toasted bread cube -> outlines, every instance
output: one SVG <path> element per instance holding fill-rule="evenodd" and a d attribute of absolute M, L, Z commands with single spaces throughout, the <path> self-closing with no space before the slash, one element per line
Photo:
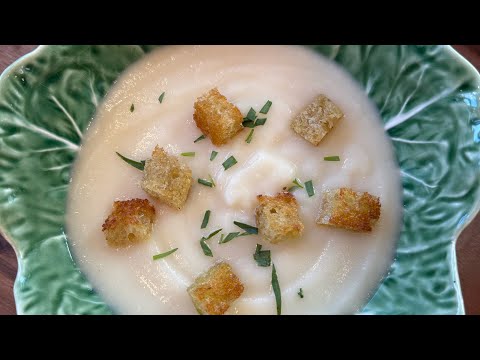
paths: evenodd
<path fill-rule="evenodd" d="M 243 117 L 239 109 L 231 103 L 219 92 L 217 88 L 214 88 L 197 99 L 194 105 L 194 113 L 193 117 L 196 123 L 197 127 L 201 129 L 202 133 L 210 137 L 213 144 L 218 146 L 226 143 L 243 129 L 242 123 Z"/>
<path fill-rule="evenodd" d="M 133 199 L 124 201 L 115 201 L 113 205 L 113 210 L 102 226 L 102 230 L 105 234 L 107 243 L 112 247 L 124 247 L 145 241 L 150 238 L 155 215 L 155 209 L 147 199 Z"/>
<path fill-rule="evenodd" d="M 240 297 L 244 290 L 244 286 L 236 275 L 234 274 L 230 265 L 224 262 L 220 262 L 213 266 L 205 273 L 199 276 L 191 286 L 187 290 L 198 312 L 203 315 L 221 315 L 225 313 L 234 301 Z"/>
<path fill-rule="evenodd" d="M 159 200 L 176 209 L 181 209 L 184 205 L 187 199 L 192 183 L 192 172 L 188 166 L 179 160 L 176 156 L 170 155 L 161 148 L 156 146 L 152 154 L 152 158 L 145 161 L 144 176 L 141 188 L 151 196 Z"/>
<path fill-rule="evenodd" d="M 291 120 L 291 127 L 295 132 L 315 146 L 318 146 L 321 141 L 327 134 L 338 122 L 344 115 L 337 105 L 336 105 L 324 95 L 318 95 L 314 101 L 307 106 Z"/>
<path fill-rule="evenodd" d="M 274 196 L 258 195 L 259 206 L 255 209 L 256 218 L 256 222 L 260 235 L 269 242 L 274 244 L 282 241 L 295 239 L 301 236 L 304 230 L 304 226 L 299 217 L 298 210 L 298 204 L 295 197 L 290 192 L 282 192 Z"/>
<path fill-rule="evenodd" d="M 323 198 L 319 214 L 316 220 L 316 224 L 338 227 L 359 232 L 371 232 L 373 226 L 380 217 L 381 204 L 379 198 L 371 195 L 367 192 L 363 193 L 354 191 L 348 188 L 341 188 L 324 191 Z"/>

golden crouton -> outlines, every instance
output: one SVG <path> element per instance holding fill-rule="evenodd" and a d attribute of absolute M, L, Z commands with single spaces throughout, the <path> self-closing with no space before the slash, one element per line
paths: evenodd
<path fill-rule="evenodd" d="M 115 201 L 113 205 L 113 210 L 102 226 L 102 230 L 105 234 L 108 245 L 115 247 L 122 247 L 148 240 L 151 235 L 153 222 L 155 215 L 155 208 L 151 205 L 147 199 L 133 199 L 124 201 Z"/>
<path fill-rule="evenodd" d="M 352 230 L 358 232 L 368 232 L 372 231 L 372 227 L 379 218 L 381 206 L 379 198 L 371 195 L 367 192 L 363 193 L 354 191 L 348 188 L 341 188 L 337 189 L 329 190 L 323 192 L 323 198 L 321 208 L 318 216 L 316 220 L 316 224 L 327 225 Z"/>
<path fill-rule="evenodd" d="M 244 290 L 244 286 L 236 275 L 234 274 L 230 265 L 224 262 L 220 262 L 213 266 L 205 273 L 199 276 L 191 286 L 187 290 L 198 312 L 203 315 L 221 315 L 225 313 L 233 302 L 240 297 Z"/>
<path fill-rule="evenodd" d="M 152 158 L 145 161 L 144 176 L 141 188 L 151 196 L 177 209 L 181 209 L 187 200 L 188 194 L 192 184 L 192 173 L 189 167 L 183 163 L 175 156 L 167 154 L 163 149 L 156 146 L 152 154 Z"/>
<path fill-rule="evenodd" d="M 304 231 L 304 226 L 299 217 L 298 210 L 298 204 L 295 197 L 290 193 L 286 192 L 282 192 L 274 196 L 257 195 L 257 198 L 260 204 L 255 210 L 256 218 L 256 223 L 259 230 L 259 234 L 266 240 L 274 244 L 285 240 L 289 240 L 300 237 Z"/>
<path fill-rule="evenodd" d="M 307 106 L 298 114 L 292 119 L 291 128 L 298 134 L 315 146 L 318 146 L 321 141 L 344 115 L 342 111 L 329 99 L 323 95 L 319 95 L 314 101 Z"/>
<path fill-rule="evenodd" d="M 243 117 L 239 109 L 231 103 L 219 92 L 217 88 L 215 88 L 198 98 L 194 105 L 195 112 L 193 116 L 196 123 L 197 127 L 201 129 L 202 133 L 210 137 L 213 144 L 218 146 L 226 143 L 239 132 L 243 129 L 242 123 Z"/>

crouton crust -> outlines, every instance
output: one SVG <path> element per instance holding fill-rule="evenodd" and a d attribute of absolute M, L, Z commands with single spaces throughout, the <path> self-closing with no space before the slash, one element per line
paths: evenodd
<path fill-rule="evenodd" d="M 113 205 L 113 210 L 102 226 L 102 230 L 105 234 L 108 245 L 115 247 L 124 247 L 150 239 L 155 215 L 155 209 L 147 199 L 132 199 L 124 201 L 115 201 Z"/>
<path fill-rule="evenodd" d="M 216 87 L 197 99 L 194 105 L 194 112 L 193 117 L 196 123 L 197 127 L 201 129 L 202 133 L 210 137 L 213 144 L 219 146 L 226 143 L 243 129 L 242 123 L 243 117 L 239 109 L 227 100 L 227 98 L 220 93 Z"/>
<path fill-rule="evenodd" d="M 304 226 L 299 217 L 298 210 L 299 207 L 295 197 L 290 192 L 281 192 L 274 196 L 258 195 L 257 197 L 259 204 L 255 211 L 256 219 L 256 223 L 259 230 L 259 234 L 266 240 L 274 244 L 282 241 L 289 240 L 300 237 L 303 234 Z"/>
<path fill-rule="evenodd" d="M 372 231 L 373 226 L 380 217 L 381 206 L 379 198 L 371 195 L 367 192 L 363 193 L 354 191 L 348 188 L 338 188 L 340 189 L 328 190 L 323 193 L 323 198 L 320 210 L 316 222 L 317 224 L 338 227 L 359 232 L 368 232 Z"/>
<path fill-rule="evenodd" d="M 187 199 L 192 183 L 192 173 L 189 167 L 178 159 L 176 156 L 170 155 L 162 148 L 156 146 L 152 154 L 152 158 L 145 161 L 144 173 L 144 177 L 141 185 L 143 190 L 153 197 L 165 203 L 170 206 L 179 210 L 183 207 Z"/>
<path fill-rule="evenodd" d="M 295 132 L 315 146 L 318 146 L 322 140 L 338 122 L 344 115 L 340 108 L 324 95 L 318 95 L 313 102 L 308 105 L 298 114 L 291 120 L 291 127 Z"/>
<path fill-rule="evenodd" d="M 211 267 L 207 272 L 199 276 L 191 286 L 187 290 L 198 312 L 203 315 L 221 315 L 225 313 L 234 301 L 240 297 L 244 290 L 244 286 L 236 275 L 234 274 L 230 265 L 224 262 L 220 262 Z"/>

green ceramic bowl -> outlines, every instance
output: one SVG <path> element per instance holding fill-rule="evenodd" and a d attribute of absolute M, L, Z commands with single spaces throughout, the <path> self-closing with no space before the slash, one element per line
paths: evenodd
<path fill-rule="evenodd" d="M 456 264 L 455 243 L 459 233 L 479 210 L 480 118 L 480 74 L 449 46 L 311 46 L 314 50 L 338 63 L 353 75 L 380 110 L 386 132 L 391 138 L 402 173 L 404 209 L 404 219 L 395 259 L 387 276 L 362 312 L 368 314 L 463 314 L 464 310 Z M 152 46 L 41 46 L 9 67 L 0 78 L 0 230 L 12 244 L 18 256 L 19 269 L 14 288 L 18 314 L 108 314 L 112 312 L 97 294 L 71 257 L 64 229 L 64 219 L 71 166 L 81 145 L 82 134 L 87 128 L 98 105 L 122 71 L 156 47 Z"/>

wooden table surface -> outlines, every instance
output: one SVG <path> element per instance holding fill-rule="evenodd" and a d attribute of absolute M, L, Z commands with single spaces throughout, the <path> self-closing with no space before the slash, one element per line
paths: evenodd
<path fill-rule="evenodd" d="M 480 214 L 472 222 L 462 233 L 457 243 L 457 254 L 461 285 L 467 314 L 480 314 Z M 8 243 L 0 236 L 0 314 L 16 314 L 15 305 L 12 290 L 13 284 L 17 271 L 17 263 L 15 253 Z M 0 45 L 0 72 L 19 57 L 34 49 L 37 45 Z M 480 45 L 454 45 L 454 47 L 478 69 L 480 70 Z"/>

